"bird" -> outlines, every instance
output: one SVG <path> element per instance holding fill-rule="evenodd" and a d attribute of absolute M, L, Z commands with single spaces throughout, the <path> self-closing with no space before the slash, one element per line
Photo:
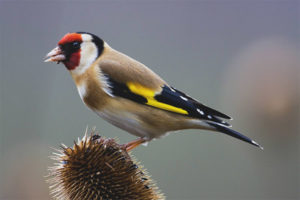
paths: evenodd
<path fill-rule="evenodd" d="M 203 129 L 223 133 L 263 149 L 257 142 L 232 129 L 230 124 L 225 120 L 232 120 L 231 117 L 205 105 L 181 91 L 171 86 L 158 75 L 145 65 L 138 61 L 114 49 L 106 42 L 99 37 L 89 32 L 74 32 L 66 34 L 62 37 L 57 46 L 46 55 L 44 62 L 50 62 L 63 63 L 74 81 L 80 96 L 84 104 L 102 118 L 117 127 L 124 130 L 138 138 L 126 144 L 124 148 L 129 151 L 144 143 L 147 143 L 153 139 L 162 137 L 168 133 L 186 129 Z"/>

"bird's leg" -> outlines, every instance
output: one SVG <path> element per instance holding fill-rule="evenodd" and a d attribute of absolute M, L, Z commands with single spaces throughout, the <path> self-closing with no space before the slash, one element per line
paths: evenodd
<path fill-rule="evenodd" d="M 146 142 L 146 140 L 142 138 L 138 138 L 138 139 L 132 141 L 126 144 L 123 144 L 123 148 L 128 152 L 135 148 L 141 144 L 145 142 Z"/>

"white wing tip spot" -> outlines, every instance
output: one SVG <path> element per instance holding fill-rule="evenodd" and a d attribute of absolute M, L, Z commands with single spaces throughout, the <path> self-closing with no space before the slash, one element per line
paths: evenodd
<path fill-rule="evenodd" d="M 172 92 L 176 92 L 174 88 L 172 87 L 170 87 L 170 88 Z"/>
<path fill-rule="evenodd" d="M 207 115 L 208 119 L 212 119 L 212 116 L 211 115 Z"/>
<path fill-rule="evenodd" d="M 204 115 L 204 112 L 202 110 L 198 109 L 197 108 L 197 112 L 201 114 L 202 115 Z"/>
<path fill-rule="evenodd" d="M 186 97 L 180 96 L 181 99 L 185 101 L 189 101 L 188 100 Z"/>

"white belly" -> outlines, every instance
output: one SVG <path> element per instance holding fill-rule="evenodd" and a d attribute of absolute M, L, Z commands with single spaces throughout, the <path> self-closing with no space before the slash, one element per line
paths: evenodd
<path fill-rule="evenodd" d="M 143 123 L 137 118 L 139 117 L 131 113 L 126 112 L 118 113 L 106 112 L 105 110 L 100 112 L 99 111 L 95 111 L 100 117 L 112 124 L 132 134 L 143 138 L 147 140 L 151 139 L 150 135 L 149 133 L 141 123 Z"/>

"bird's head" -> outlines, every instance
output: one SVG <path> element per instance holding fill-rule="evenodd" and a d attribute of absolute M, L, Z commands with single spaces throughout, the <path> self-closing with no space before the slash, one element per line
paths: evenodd
<path fill-rule="evenodd" d="M 67 69 L 71 71 L 75 70 L 80 71 L 85 68 L 89 66 L 100 56 L 103 51 L 104 47 L 104 41 L 98 37 L 90 33 L 84 32 L 76 32 L 74 33 L 68 33 L 58 42 L 58 46 L 52 50 L 46 55 L 45 62 L 56 62 L 58 63 L 63 62 Z"/>

